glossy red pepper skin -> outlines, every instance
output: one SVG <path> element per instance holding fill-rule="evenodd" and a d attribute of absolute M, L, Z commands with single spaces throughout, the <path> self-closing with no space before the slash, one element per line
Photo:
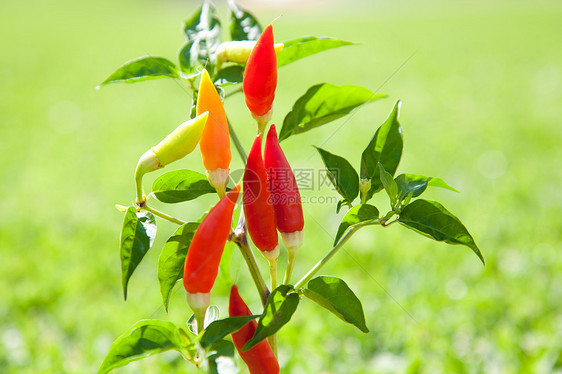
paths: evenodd
<path fill-rule="evenodd" d="M 303 230 L 304 224 L 303 214 L 300 195 L 294 175 L 290 166 L 280 146 L 276 132 L 275 125 L 271 125 L 270 129 L 267 135 L 265 146 L 264 161 L 267 173 L 271 196 L 274 207 L 277 227 L 280 232 L 285 233 L 290 233 Z"/>
<path fill-rule="evenodd" d="M 230 234 L 233 211 L 240 192 L 240 186 L 238 185 L 230 191 L 212 208 L 200 224 L 195 233 L 191 242 L 185 261 L 183 283 L 187 292 L 192 294 L 199 293 L 209 293 L 213 286 L 217 276 L 220 262 L 224 248 Z"/>
<path fill-rule="evenodd" d="M 248 351 L 241 351 L 245 344 L 253 337 L 257 324 L 256 320 L 252 320 L 236 332 L 232 334 L 233 341 L 241 357 L 248 367 L 250 374 L 278 374 L 280 371 L 279 365 L 271 347 L 266 339 L 262 341 Z M 235 284 L 231 290 L 229 304 L 229 316 L 232 317 L 253 315 L 239 294 L 237 286 Z"/>
<path fill-rule="evenodd" d="M 247 106 L 254 115 L 263 116 L 271 110 L 277 84 L 277 61 L 274 46 L 274 40 L 272 26 L 268 25 L 263 32 L 249 56 L 245 69 L 243 79 L 243 89 Z"/>
<path fill-rule="evenodd" d="M 258 135 L 255 139 L 251 149 L 249 153 L 243 179 L 243 200 L 245 217 L 249 234 L 257 248 L 261 251 L 271 251 L 277 248 L 278 244 L 278 236 L 276 228 L 275 211 L 271 200 L 266 170 L 263 160 L 261 150 L 261 135 Z"/>

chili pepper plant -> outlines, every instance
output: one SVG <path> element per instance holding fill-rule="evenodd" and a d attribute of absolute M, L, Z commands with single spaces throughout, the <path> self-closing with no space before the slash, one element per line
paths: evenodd
<path fill-rule="evenodd" d="M 334 209 L 335 213 L 345 212 L 335 236 L 333 246 L 321 252 L 302 237 L 305 223 L 299 190 L 289 160 L 283 152 L 283 142 L 348 115 L 361 106 L 385 97 L 364 87 L 323 83 L 314 85 L 298 98 L 280 126 L 271 123 L 277 84 L 277 69 L 326 50 L 350 45 L 355 43 L 326 37 L 306 37 L 275 44 L 273 25 L 262 28 L 254 15 L 230 0 L 229 40 L 222 41 L 222 24 L 212 3 L 206 1 L 184 25 L 185 43 L 179 50 L 179 65 L 162 57 L 143 57 L 127 62 L 102 82 L 100 86 L 121 82 L 132 83 L 151 79 L 170 78 L 178 81 L 193 92 L 193 104 L 187 119 L 159 143 L 140 156 L 135 172 L 136 200 L 129 206 L 116 205 L 125 214 L 119 242 L 124 299 L 131 277 L 154 242 L 158 219 L 179 226 L 161 250 L 158 265 L 158 279 L 164 307 L 167 311 L 172 288 L 182 279 L 187 301 L 185 312 L 187 326 L 177 326 L 170 321 L 148 319 L 137 322 L 113 343 L 98 372 L 105 373 L 134 361 L 165 351 L 175 350 L 191 365 L 211 373 L 233 373 L 238 371 L 235 349 L 251 373 L 278 373 L 280 369 L 277 358 L 277 336 L 303 302 L 317 303 L 344 321 L 365 333 L 369 333 L 360 300 L 342 278 L 321 275 L 322 268 L 358 230 L 370 226 L 388 227 L 396 223 L 434 240 L 468 246 L 484 264 L 482 253 L 461 221 L 438 202 L 419 198 L 428 187 L 439 187 L 456 191 L 442 179 L 414 174 L 396 174 L 403 150 L 403 131 L 399 121 L 401 101 L 395 103 L 360 155 L 360 164 L 355 166 L 346 159 L 326 149 L 316 148 L 331 182 L 341 197 Z M 254 283 L 232 285 L 227 318 L 215 319 L 209 309 L 224 247 L 229 240 L 240 249 Z M 229 122 L 222 102 L 234 94 L 243 94 L 248 111 L 248 123 L 254 122 L 257 134 L 248 155 L 235 132 L 239 125 Z M 189 222 L 151 207 L 151 199 L 170 204 L 194 200 L 206 194 L 217 194 L 216 205 L 197 222 Z M 148 173 L 158 171 L 195 150 L 198 143 L 206 174 L 187 169 L 171 170 L 157 176 L 148 195 L 143 188 L 143 177 Z M 306 274 L 292 274 L 300 250 L 318 253 L 318 260 Z M 231 142 L 245 165 L 241 186 L 230 181 Z M 253 291 L 258 293 L 264 309 L 251 312 L 241 296 Z M 383 190 L 388 196 L 390 208 L 386 211 L 369 203 L 372 197 Z M 288 251 L 283 281 L 276 275 L 280 251 Z M 269 263 L 269 275 L 264 277 L 257 263 L 261 256 Z M 237 223 L 232 220 L 236 208 L 240 211 Z"/>

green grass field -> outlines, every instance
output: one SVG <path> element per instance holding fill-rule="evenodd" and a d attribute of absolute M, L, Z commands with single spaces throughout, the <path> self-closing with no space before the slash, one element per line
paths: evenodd
<path fill-rule="evenodd" d="M 389 94 L 388 98 L 360 108 L 354 115 L 283 142 L 286 153 L 295 168 L 322 169 L 322 162 L 311 144 L 349 158 L 357 168 L 361 152 L 396 100 L 403 99 L 401 122 L 405 135 L 405 149 L 399 171 L 442 177 L 463 193 L 429 190 L 425 197 L 441 201 L 467 225 L 487 260 L 485 269 L 469 249 L 427 240 L 399 226 L 367 228 L 354 237 L 321 273 L 343 278 L 363 302 L 370 334 L 365 334 L 304 299 L 293 319 L 279 334 L 282 373 L 562 373 L 562 120 L 562 3 L 558 1 L 388 2 L 346 2 L 345 6 L 318 2 L 302 5 L 297 2 L 253 9 L 263 23 L 283 14 L 275 24 L 276 39 L 283 42 L 303 35 L 330 36 L 362 43 L 326 52 L 280 69 L 274 120 L 279 125 L 295 100 L 314 83 L 355 84 Z M 191 99 L 181 86 L 170 80 L 94 88 L 124 61 L 146 54 L 174 59 L 182 40 L 181 23 L 200 5 L 194 1 L 101 2 L 15 2 L 3 4 L 0 14 L 0 213 L 0 373 L 92 373 L 98 369 L 112 341 L 140 318 L 161 318 L 183 324 L 190 314 L 181 287 L 176 288 L 167 317 L 161 304 L 156 272 L 159 251 L 175 225 L 160 220 L 157 241 L 131 279 L 128 302 L 122 298 L 118 243 L 122 217 L 113 204 L 130 204 L 134 198 L 133 172 L 139 155 L 187 118 Z M 329 249 L 341 217 L 331 204 L 305 204 L 305 243 L 294 275 L 299 278 Z M 182 373 L 195 371 L 172 352 L 118 368 L 117 373 Z M 225 104 L 243 145 L 249 147 L 256 130 L 240 95 Z M 260 303 L 239 253 L 230 245 L 226 253 L 232 255 L 231 274 L 256 313 Z M 215 199 L 208 195 L 199 200 L 161 208 L 186 219 L 196 219 Z M 220 277 L 212 300 L 226 315 L 228 276 Z M 167 169 L 187 168 L 203 172 L 199 154 L 195 152 Z M 303 192 L 303 196 L 336 196 L 330 188 Z M 373 201 L 383 211 L 389 203 L 382 195 Z M 234 152 L 231 170 L 243 166 Z M 226 1 L 215 2 L 226 19 Z"/>

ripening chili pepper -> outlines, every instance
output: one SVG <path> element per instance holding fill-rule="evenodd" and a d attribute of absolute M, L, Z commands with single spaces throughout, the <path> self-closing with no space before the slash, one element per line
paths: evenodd
<path fill-rule="evenodd" d="M 199 141 L 203 163 L 207 171 L 207 175 L 210 183 L 217 191 L 221 198 L 225 192 L 229 174 L 229 168 L 231 157 L 228 123 L 222 101 L 207 71 L 204 69 L 201 75 L 196 111 L 197 115 L 207 111 L 209 112 L 209 118 Z"/>
<path fill-rule="evenodd" d="M 263 132 L 267 123 L 271 119 L 272 111 L 272 106 L 275 95 L 275 91 L 277 83 L 277 61 L 274 46 L 274 42 L 272 26 L 268 25 L 263 32 L 249 56 L 247 64 L 245 68 L 243 79 L 243 88 L 246 103 L 252 115 L 257 121 L 260 132 Z"/>
<path fill-rule="evenodd" d="M 143 175 L 151 171 L 161 168 L 170 163 L 182 158 L 193 151 L 200 140 L 208 119 L 208 112 L 203 112 L 194 118 L 181 124 L 164 139 L 146 152 L 139 159 L 135 173 L 135 177 L 137 184 L 137 203 L 143 202 L 144 197 L 142 193 L 142 179 Z"/>
<path fill-rule="evenodd" d="M 216 53 L 217 63 L 230 62 L 241 64 L 246 64 L 248 60 L 250 54 L 252 50 L 256 45 L 256 41 L 244 40 L 239 41 L 229 41 L 221 43 L 218 47 Z M 284 47 L 284 43 L 275 43 L 274 46 L 275 53 L 278 53 Z"/>
<path fill-rule="evenodd" d="M 249 153 L 243 178 L 243 200 L 245 217 L 248 230 L 253 242 L 266 258 L 271 259 L 277 259 L 279 253 L 278 238 L 275 219 L 275 212 L 271 200 L 266 170 L 263 160 L 261 150 L 261 135 L 258 134 Z"/>
<path fill-rule="evenodd" d="M 248 367 L 250 374 L 278 374 L 280 371 L 279 365 L 272 349 L 267 340 L 262 341 L 247 351 L 241 351 L 245 344 L 253 337 L 257 324 L 256 320 L 252 320 L 245 325 L 239 330 L 232 334 L 232 339 L 241 357 Z M 229 304 L 229 317 L 246 316 L 253 315 L 239 294 L 237 286 L 233 285 L 231 289 Z"/>
<path fill-rule="evenodd" d="M 288 162 L 280 146 L 276 132 L 275 125 L 272 125 L 267 135 L 265 146 L 264 161 L 267 173 L 272 201 L 274 207 L 277 227 L 281 234 L 281 237 L 288 251 L 289 257 L 289 264 L 286 270 L 284 284 L 288 284 L 292 271 L 295 259 L 302 244 L 302 232 L 304 225 L 303 214 L 300 195 L 294 175 Z"/>
<path fill-rule="evenodd" d="M 198 319 L 198 327 L 200 317 L 204 318 L 205 312 L 209 304 L 211 290 L 217 277 L 220 262 L 224 248 L 230 234 L 233 211 L 240 192 L 240 188 L 238 184 L 222 198 L 209 212 L 199 225 L 193 237 L 185 260 L 183 282 L 189 304 Z"/>

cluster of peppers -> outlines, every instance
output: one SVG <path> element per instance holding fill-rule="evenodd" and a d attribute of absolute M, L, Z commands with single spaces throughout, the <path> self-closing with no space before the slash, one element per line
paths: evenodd
<path fill-rule="evenodd" d="M 289 260 L 283 283 L 289 283 L 295 259 L 302 243 L 303 215 L 299 192 L 293 172 L 279 144 L 275 125 L 271 125 L 265 141 L 265 150 L 262 158 L 262 135 L 271 117 L 277 82 L 277 70 L 276 51 L 280 47 L 274 44 L 272 25 L 268 25 L 251 49 L 246 45 L 223 45 L 221 55 L 224 61 L 233 60 L 246 62 L 243 80 L 243 88 L 246 104 L 257 123 L 259 132 L 254 141 L 248 157 L 243 178 L 243 209 L 248 232 L 253 242 L 270 264 L 272 287 L 276 288 L 277 260 L 279 255 L 278 230 L 288 251 Z M 206 69 L 201 74 L 195 118 L 182 124 L 161 142 L 141 156 L 136 170 L 137 192 L 137 206 L 142 207 L 146 198 L 142 190 L 142 177 L 145 173 L 161 168 L 193 151 L 198 142 L 209 182 L 216 190 L 221 199 L 201 222 L 193 237 L 185 260 L 183 282 L 187 295 L 187 300 L 196 318 L 199 331 L 203 329 L 203 321 L 210 302 L 210 292 L 216 279 L 224 247 L 230 236 L 233 212 L 241 190 L 239 184 L 227 192 L 231 155 L 228 123 L 222 101 Z M 251 321 L 240 330 L 232 334 L 234 343 L 251 373 L 279 373 L 279 366 L 271 345 L 265 340 L 247 351 L 242 351 L 242 347 L 254 334 L 257 322 Z M 252 315 L 250 311 L 240 296 L 237 287 L 233 285 L 230 296 L 229 313 L 231 317 Z"/>

